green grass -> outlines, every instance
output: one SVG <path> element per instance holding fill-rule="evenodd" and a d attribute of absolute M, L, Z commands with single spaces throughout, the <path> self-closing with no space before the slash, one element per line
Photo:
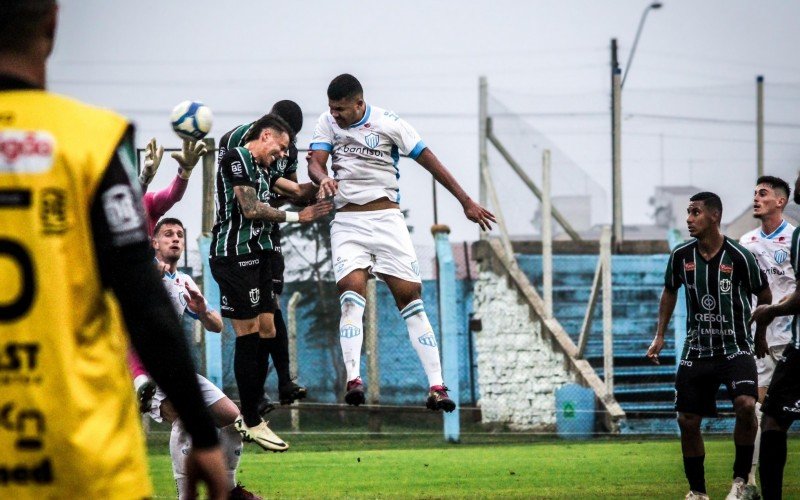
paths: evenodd
<path fill-rule="evenodd" d="M 678 439 L 601 438 L 591 441 L 579 442 L 524 436 L 465 435 L 462 444 L 447 444 L 438 434 L 415 437 L 396 435 L 369 438 L 362 435 L 299 434 L 286 436 L 292 446 L 288 452 L 280 454 L 266 453 L 252 445 L 246 445 L 237 477 L 248 489 L 268 498 L 449 498 L 457 497 L 540 498 L 681 498 L 689 490 L 684 477 Z M 729 488 L 733 456 L 733 444 L 730 438 L 715 437 L 706 440 L 706 479 L 711 498 L 724 498 Z M 150 465 L 157 498 L 175 497 L 168 451 L 163 443 L 151 445 Z M 785 477 L 784 498 L 800 498 L 800 443 L 790 437 L 788 462 Z"/>

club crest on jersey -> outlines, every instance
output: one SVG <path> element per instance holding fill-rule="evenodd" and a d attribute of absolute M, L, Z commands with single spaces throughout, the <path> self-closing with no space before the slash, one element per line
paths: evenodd
<path fill-rule="evenodd" d="M 732 288 L 732 284 L 731 280 L 726 278 L 727 279 L 721 279 L 719 283 L 720 292 L 726 294 L 730 293 Z"/>
<path fill-rule="evenodd" d="M 733 267 L 729 265 L 724 264 L 720 264 L 719 268 L 721 272 L 729 274 L 731 274 L 733 270 Z"/>
<path fill-rule="evenodd" d="M 432 331 L 429 331 L 422 335 L 423 336 L 418 337 L 418 341 L 423 345 L 430 347 L 437 347 L 436 339 Z"/>
<path fill-rule="evenodd" d="M 379 142 L 379 137 L 376 133 L 371 133 L 366 136 L 365 137 L 365 142 L 370 149 L 375 149 L 377 146 Z"/>
<path fill-rule="evenodd" d="M 257 305 L 259 303 L 260 299 L 260 291 L 258 288 L 254 288 L 249 291 L 249 296 L 250 300 L 253 305 Z"/>
<path fill-rule="evenodd" d="M 781 264 L 788 258 L 788 254 L 785 250 L 779 249 L 781 250 L 776 250 L 774 253 L 774 259 L 777 264 Z"/>
<path fill-rule="evenodd" d="M 68 227 L 66 204 L 67 206 L 67 195 L 66 191 L 56 188 L 48 188 L 41 191 L 40 214 L 43 232 L 47 234 L 52 234 L 64 232 Z"/>
<path fill-rule="evenodd" d="M 713 296 L 707 294 L 703 296 L 701 300 L 701 304 L 703 308 L 709 311 L 713 310 L 716 306 L 716 301 Z"/>
<path fill-rule="evenodd" d="M 695 262 L 686 262 L 685 261 L 684 266 L 685 271 L 690 272 L 695 271 L 696 267 L 696 266 Z"/>

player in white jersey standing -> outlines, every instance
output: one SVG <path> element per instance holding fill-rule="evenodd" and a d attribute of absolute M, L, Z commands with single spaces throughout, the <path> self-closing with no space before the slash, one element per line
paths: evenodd
<path fill-rule="evenodd" d="M 453 411 L 455 404 L 449 397 L 443 380 L 438 347 L 421 298 L 421 283 L 417 258 L 399 204 L 400 199 L 398 162 L 400 154 L 407 155 L 425 168 L 460 201 L 468 219 L 487 230 L 495 219 L 491 213 L 472 200 L 410 125 L 393 112 L 369 105 L 364 101 L 362 85 L 353 75 L 343 74 L 333 79 L 327 90 L 329 110 L 320 116 L 310 148 L 309 176 L 320 188 L 320 197 L 333 196 L 337 212 L 331 227 L 333 267 L 341 304 L 340 339 L 347 376 L 345 402 L 358 406 L 365 402 L 364 387 L 360 375 L 360 363 L 366 287 L 369 271 L 387 284 L 406 323 L 410 340 L 427 375 L 429 388 L 426 406 L 433 410 Z M 329 177 L 326 164 L 331 155 L 333 176 Z"/>
<path fill-rule="evenodd" d="M 181 221 L 174 218 L 163 218 L 156 224 L 152 241 L 158 266 L 162 274 L 162 281 L 178 316 L 186 314 L 200 321 L 208 331 L 221 332 L 223 325 L 221 315 L 210 307 L 192 278 L 176 268 L 185 247 L 185 231 Z M 197 378 L 204 401 L 219 431 L 219 440 L 224 455 L 228 482 L 229 499 L 260 499 L 236 483 L 236 474 L 242 450 L 242 438 L 233 424 L 240 413 L 236 405 L 214 384 L 198 373 Z M 192 445 L 191 439 L 166 395 L 158 388 L 150 403 L 149 415 L 158 423 L 165 419 L 172 424 L 169 445 L 175 482 L 180 500 L 191 498 L 187 487 L 186 460 Z"/>
<path fill-rule="evenodd" d="M 783 211 L 788 202 L 791 190 L 787 182 L 775 176 L 763 176 L 758 179 L 754 192 L 753 207 L 753 216 L 761 221 L 760 227 L 743 235 L 739 242 L 754 254 L 762 270 L 766 273 L 773 298 L 773 303 L 778 303 L 791 294 L 795 288 L 795 281 L 790 257 L 792 236 L 795 227 L 783 219 Z M 756 469 L 760 452 L 761 413 L 760 408 L 772 378 L 777 362 L 781 357 L 784 349 L 791 339 L 791 316 L 782 316 L 775 319 L 767 329 L 767 342 L 770 350 L 764 358 L 756 358 L 758 374 L 758 400 L 756 413 L 759 423 L 753 459 L 753 468 L 748 479 L 749 484 L 755 484 Z"/>

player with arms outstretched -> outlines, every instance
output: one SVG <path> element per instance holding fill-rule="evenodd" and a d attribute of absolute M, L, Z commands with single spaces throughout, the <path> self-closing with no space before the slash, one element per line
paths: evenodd
<path fill-rule="evenodd" d="M 204 405 L 178 321 L 153 263 L 134 165 L 133 129 L 123 117 L 44 91 L 46 62 L 54 44 L 57 10 L 54 0 L 3 0 L 0 4 L 0 264 L 3 286 L 0 301 L 0 336 L 5 348 L 29 353 L 16 375 L 3 381 L 4 419 L 14 421 L 20 432 L 0 431 L 0 468 L 7 471 L 0 486 L 1 498 L 80 498 L 139 499 L 151 496 L 143 438 L 125 361 L 126 331 L 148 369 L 171 400 L 193 440 L 194 448 L 188 457 L 190 493 L 198 476 L 207 479 L 211 498 L 226 498 L 223 458 L 211 417 Z"/>
<path fill-rule="evenodd" d="M 264 325 L 267 336 L 258 338 L 258 356 L 265 378 L 269 356 L 273 360 L 278 380 L 279 401 L 283 404 L 290 404 L 296 400 L 306 398 L 307 388 L 294 382 L 291 378 L 287 330 L 280 306 L 279 297 L 283 289 L 285 264 L 281 248 L 281 231 L 279 222 L 268 226 L 273 249 L 265 251 L 265 256 L 270 262 L 275 303 L 273 319 L 274 328 Z M 313 200 L 318 190 L 312 183 L 297 184 L 298 152 L 294 140 L 289 145 L 286 156 L 273 161 L 267 168 L 271 187 L 269 204 L 275 207 L 280 205 L 279 200 L 289 198 L 295 201 Z M 302 109 L 292 100 L 280 100 L 273 105 L 270 112 L 284 119 L 296 135 L 301 130 L 303 122 Z M 219 149 L 220 159 L 230 149 L 244 146 L 244 139 L 255 122 L 251 122 L 234 128 L 221 137 Z M 261 413 L 274 407 L 266 398 L 259 407 Z"/>
<path fill-rule="evenodd" d="M 791 294 L 795 288 L 795 280 L 790 257 L 792 236 L 795 227 L 783 218 L 783 211 L 789 200 L 791 190 L 786 181 L 774 176 L 763 176 L 758 179 L 754 192 L 753 207 L 753 216 L 760 220 L 760 227 L 743 235 L 740 239 L 740 243 L 753 253 L 761 267 L 766 273 L 773 299 L 776 304 Z M 756 405 L 756 413 L 759 423 L 758 432 L 756 436 L 752 467 L 748 480 L 748 484 L 756 484 L 755 475 L 760 453 L 760 439 L 761 407 L 778 361 L 791 338 L 791 316 L 782 316 L 773 321 L 767 328 L 767 342 L 770 352 L 762 358 L 755 358 L 758 374 L 758 401 Z"/>
<path fill-rule="evenodd" d="M 686 499 L 707 499 L 704 468 L 705 449 L 701 432 L 702 418 L 717 416 L 716 394 L 721 384 L 725 384 L 736 415 L 734 442 L 736 447 L 731 490 L 727 499 L 742 498 L 748 488 L 746 482 L 751 466 L 756 430 L 755 404 L 757 396 L 756 383 L 757 375 L 753 352 L 753 339 L 749 328 L 752 294 L 757 297 L 758 304 L 770 304 L 771 295 L 766 277 L 749 251 L 720 232 L 722 202 L 715 193 L 701 192 L 691 197 L 687 210 L 687 224 L 691 240 L 676 247 L 671 253 L 665 275 L 665 283 L 659 306 L 657 333 L 646 354 L 656 364 L 664 343 L 664 335 L 677 301 L 677 291 L 682 286 L 686 286 L 687 333 L 675 382 L 676 396 L 675 408 L 678 413 L 684 468 L 690 487 Z"/>
<path fill-rule="evenodd" d="M 437 342 L 421 299 L 421 283 L 417 258 L 399 204 L 400 197 L 397 164 L 401 153 L 413 159 L 427 170 L 460 201 L 468 219 L 479 224 L 482 229 L 489 229 L 494 216 L 471 199 L 410 125 L 393 112 L 369 105 L 364 101 L 362 85 L 353 75 L 343 74 L 333 79 L 327 90 L 329 111 L 320 116 L 310 148 L 309 175 L 320 187 L 320 196 L 333 196 L 337 211 L 331 230 L 334 273 L 341 302 L 340 340 L 347 376 L 345 402 L 356 406 L 365 402 L 364 386 L 360 374 L 363 320 L 368 273 L 372 273 L 387 284 L 406 323 L 410 340 L 427 375 L 429 388 L 426 406 L 433 410 L 452 411 L 455 407 L 444 384 Z M 332 156 L 333 177 L 329 177 L 326 162 Z"/>
<path fill-rule="evenodd" d="M 294 134 L 292 128 L 279 116 L 268 114 L 256 121 L 244 136 L 244 146 L 228 150 L 219 160 L 216 183 L 217 211 L 210 250 L 210 265 L 213 276 L 220 288 L 222 316 L 230 318 L 236 337 L 234 368 L 240 398 L 242 415 L 235 424 L 246 441 L 252 441 L 269 451 L 285 451 L 289 446 L 271 431 L 258 412 L 268 368 L 263 358 L 259 358 L 259 339 L 274 336 L 273 316 L 275 305 L 272 277 L 270 228 L 272 222 L 311 222 L 331 211 L 331 203 L 318 203 L 299 212 L 287 212 L 273 208 L 268 203 L 270 196 L 270 180 L 267 170 L 268 166 L 286 155 Z"/>

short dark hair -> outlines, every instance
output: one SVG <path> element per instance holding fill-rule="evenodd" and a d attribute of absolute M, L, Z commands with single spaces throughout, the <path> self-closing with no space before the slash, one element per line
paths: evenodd
<path fill-rule="evenodd" d="M 165 225 L 177 225 L 181 227 L 185 233 L 185 228 L 183 224 L 180 219 L 175 218 L 165 217 L 160 219 L 156 225 L 153 232 L 153 238 L 159 234 L 159 230 Z"/>
<path fill-rule="evenodd" d="M 290 100 L 282 100 L 275 103 L 269 113 L 282 117 L 291 127 L 295 134 L 299 133 L 303 125 L 303 114 L 301 109 L 298 104 Z"/>
<path fill-rule="evenodd" d="M 768 184 L 774 190 L 782 190 L 788 201 L 791 193 L 791 189 L 787 182 L 780 178 L 773 176 L 765 175 L 758 178 L 756 185 L 764 184 Z"/>
<path fill-rule="evenodd" d="M 31 43 L 38 34 L 41 24 L 56 5 L 56 0 L 1 0 L 0 5 L 0 52 L 22 52 L 28 49 Z"/>
<path fill-rule="evenodd" d="M 244 142 L 248 142 L 254 140 L 260 135 L 263 130 L 268 128 L 280 132 L 288 134 L 291 143 L 295 138 L 295 133 L 291 126 L 282 118 L 276 114 L 270 113 L 259 118 L 251 127 L 244 138 Z"/>
<path fill-rule="evenodd" d="M 722 203 L 720 197 L 716 194 L 712 192 L 701 192 L 694 195 L 690 198 L 690 201 L 702 201 L 706 207 L 713 210 L 717 210 L 722 217 L 723 208 Z"/>
<path fill-rule="evenodd" d="M 363 94 L 363 89 L 359 81 L 352 74 L 341 74 L 333 79 L 329 85 L 327 91 L 327 95 L 330 100 L 337 101 L 343 99 L 347 99 L 362 96 Z"/>

